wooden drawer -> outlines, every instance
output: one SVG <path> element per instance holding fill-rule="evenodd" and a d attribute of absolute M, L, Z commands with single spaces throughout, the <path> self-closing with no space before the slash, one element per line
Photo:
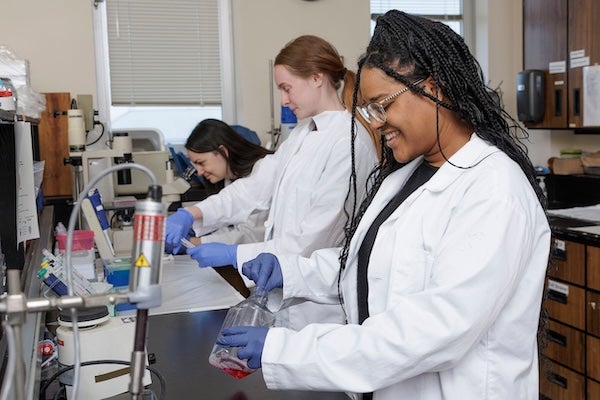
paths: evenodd
<path fill-rule="evenodd" d="M 600 339 L 594 337 L 586 334 L 586 344 L 587 362 L 586 360 L 587 368 L 587 376 L 596 380 L 600 381 Z"/>
<path fill-rule="evenodd" d="M 587 262 L 587 287 L 593 289 L 600 291 L 600 247 L 587 246 L 586 256 Z"/>
<path fill-rule="evenodd" d="M 542 351 L 548 357 L 581 373 L 585 373 L 585 362 L 584 354 L 585 334 L 572 328 L 554 321 L 549 321 L 545 335 L 546 346 Z"/>
<path fill-rule="evenodd" d="M 587 382 L 587 399 L 600 399 L 600 383 L 588 379 Z"/>
<path fill-rule="evenodd" d="M 585 290 L 581 288 L 568 284 L 548 279 L 547 282 L 548 290 L 544 302 L 544 306 L 547 310 L 550 317 L 566 324 L 577 328 L 581 330 L 585 330 L 585 312 L 586 308 L 585 297 Z"/>
<path fill-rule="evenodd" d="M 600 336 L 600 293 L 587 290 L 586 293 L 586 301 L 587 299 L 586 310 L 587 332 L 593 335 Z"/>
<path fill-rule="evenodd" d="M 552 362 L 542 363 L 540 369 L 540 399 L 557 400 L 581 400 L 585 399 L 585 378 L 581 375 L 557 364 Z"/>
<path fill-rule="evenodd" d="M 549 276 L 582 286 L 585 286 L 585 262 L 586 258 L 585 253 L 585 245 L 578 243 L 556 239 L 554 239 L 554 255 L 552 267 L 550 269 Z"/>

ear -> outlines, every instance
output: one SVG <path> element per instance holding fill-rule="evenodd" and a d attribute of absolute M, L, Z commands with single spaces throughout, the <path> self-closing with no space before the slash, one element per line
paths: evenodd
<path fill-rule="evenodd" d="M 229 158 L 229 153 L 228 149 L 225 145 L 221 145 L 217 148 L 227 157 L 225 158 Z"/>
<path fill-rule="evenodd" d="M 433 78 L 430 75 L 424 82 L 424 89 L 439 100 L 442 100 L 442 94 L 440 89 L 437 85 Z"/>
<path fill-rule="evenodd" d="M 312 74 L 311 78 L 311 82 L 316 86 L 314 87 L 320 87 L 322 86 L 324 81 L 324 77 L 323 73 L 319 72 L 317 73 Z"/>

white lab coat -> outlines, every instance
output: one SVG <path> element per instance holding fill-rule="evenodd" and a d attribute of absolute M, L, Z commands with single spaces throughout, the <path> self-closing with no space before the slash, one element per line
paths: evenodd
<path fill-rule="evenodd" d="M 204 229 L 243 222 L 256 210 L 269 210 L 269 215 L 265 223 L 264 241 L 239 245 L 237 249 L 237 263 L 240 270 L 244 262 L 252 259 L 262 252 L 282 252 L 307 256 L 317 249 L 340 246 L 344 236 L 343 229 L 347 220 L 344 207 L 351 213 L 353 197 L 346 200 L 351 169 L 351 113 L 345 111 L 326 111 L 309 119 L 300 121 L 274 154 L 268 155 L 256 163 L 250 175 L 236 180 L 216 194 L 195 205 L 202 210 Z M 332 320 L 340 323 L 340 305 L 316 306 L 309 301 L 299 305 L 296 299 L 282 305 L 277 298 L 279 293 L 275 290 L 269 297 L 271 308 L 285 307 L 286 311 L 279 313 L 279 323 L 297 329 L 312 321 Z M 367 177 L 378 162 L 374 143 L 365 128 L 357 122 L 355 152 L 358 195 L 357 204 L 364 198 Z M 317 129 L 313 131 L 312 118 Z"/>
<path fill-rule="evenodd" d="M 201 223 L 195 223 L 195 233 L 201 237 L 202 243 L 218 242 L 232 244 L 237 244 L 252 243 L 264 240 L 265 228 L 265 222 L 268 216 L 268 210 L 261 211 L 257 211 L 250 215 L 246 221 L 238 224 L 223 226 L 211 232 L 206 232 Z M 225 180 L 224 188 L 233 182 L 229 180 Z"/>
<path fill-rule="evenodd" d="M 429 181 L 419 188 L 381 225 L 371 254 L 368 273 L 370 318 L 358 326 L 356 290 L 357 249 L 372 222 L 421 161 L 415 160 L 387 177 L 361 222 L 351 243 L 349 259 L 341 283 L 349 325 L 312 324 L 297 333 L 280 327 L 269 330 L 263 352 L 262 369 L 266 385 L 272 389 L 305 389 L 343 391 L 358 393 L 375 391 L 374 400 L 497 400 L 538 398 L 538 367 L 536 333 L 550 243 L 550 230 L 544 213 L 530 185 L 519 167 L 502 152 L 472 134 L 471 140 L 450 159 L 455 164 L 465 167 L 485 159 L 474 168 L 462 170 L 445 163 Z M 284 298 L 290 296 L 330 298 L 337 291 L 338 249 L 322 249 L 309 258 L 280 256 L 284 279 Z"/>

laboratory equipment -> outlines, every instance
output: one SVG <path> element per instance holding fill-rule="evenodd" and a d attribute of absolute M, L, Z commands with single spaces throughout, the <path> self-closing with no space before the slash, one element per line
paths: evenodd
<path fill-rule="evenodd" d="M 267 307 L 268 295 L 266 291 L 260 287 L 256 287 L 254 292 L 246 299 L 229 309 L 221 328 L 221 330 L 235 326 L 251 326 L 272 327 L 275 321 L 275 315 Z M 246 360 L 239 359 L 237 356 L 238 347 L 227 347 L 215 344 L 209 356 L 209 363 L 236 378 L 240 379 L 254 372 L 256 369 L 249 368 Z"/>
<path fill-rule="evenodd" d="M 78 317 L 79 335 L 82 362 L 102 360 L 115 360 L 128 361 L 131 354 L 131 344 L 134 340 L 135 328 L 135 317 L 110 317 L 106 306 L 102 306 L 79 311 Z M 81 387 L 78 398 L 89 400 L 99 400 L 127 392 L 130 378 L 128 374 L 129 370 L 121 365 L 106 363 L 107 364 L 89 365 L 82 369 L 80 379 Z M 73 332 L 70 314 L 67 310 L 59 312 L 58 327 L 56 331 L 58 347 L 58 356 L 59 366 L 63 368 L 73 364 L 74 355 Z M 72 399 L 72 373 L 67 372 L 61 375 L 59 379 L 66 387 L 67 399 Z M 143 384 L 148 385 L 152 383 L 149 372 L 146 371 L 143 378 Z"/>
<path fill-rule="evenodd" d="M 72 365 L 73 375 L 71 395 L 73 399 L 90 397 L 78 397 L 82 366 L 80 355 L 82 348 L 94 348 L 97 340 L 82 346 L 80 334 L 85 336 L 85 328 L 79 329 L 78 310 L 87 310 L 95 307 L 119 304 L 128 302 L 136 304 L 138 309 L 135 319 L 134 344 L 131 354 L 129 369 L 119 369 L 121 375 L 130 376 L 129 391 L 133 399 L 141 399 L 145 384 L 146 356 L 145 347 L 148 312 L 148 308 L 161 305 L 160 272 L 162 268 L 162 255 L 166 207 L 161 202 L 162 192 L 155 176 L 148 168 L 137 164 L 129 164 L 110 167 L 87 184 L 79 195 L 71 213 L 68 226 L 65 259 L 66 281 L 69 294 L 65 296 L 28 299 L 21 289 L 20 270 L 12 269 L 7 272 L 7 295 L 0 298 L 0 312 L 5 315 L 9 354 L 8 367 L 1 386 L 3 395 L 13 389 L 17 400 L 24 399 L 24 383 L 25 371 L 17 366 L 22 365 L 23 354 L 20 338 L 21 328 L 25 321 L 25 314 L 55 309 L 64 309 L 71 313 L 72 337 Z M 82 296 L 73 295 L 73 273 L 71 259 L 73 234 L 82 199 L 100 179 L 107 175 L 123 169 L 140 169 L 150 176 L 152 183 L 148 190 L 147 199 L 136 202 L 136 208 L 133 255 L 136 261 L 131 272 L 130 291 L 121 293 L 93 294 Z M 113 347 L 116 339 L 106 343 Z M 100 358 L 105 359 L 106 353 Z"/>

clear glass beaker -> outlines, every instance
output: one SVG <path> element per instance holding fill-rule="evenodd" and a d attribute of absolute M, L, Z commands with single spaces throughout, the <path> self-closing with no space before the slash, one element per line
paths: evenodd
<path fill-rule="evenodd" d="M 227 328 L 235 326 L 251 326 L 272 327 L 275 321 L 275 315 L 266 306 L 268 298 L 265 290 L 257 287 L 253 293 L 246 299 L 229 309 L 221 328 L 220 332 Z M 215 344 L 209 357 L 210 364 L 239 379 L 251 374 L 256 369 L 248 368 L 246 360 L 239 359 L 237 356 L 238 347 L 225 347 L 218 344 Z M 219 339 L 222 335 L 219 332 Z"/>

